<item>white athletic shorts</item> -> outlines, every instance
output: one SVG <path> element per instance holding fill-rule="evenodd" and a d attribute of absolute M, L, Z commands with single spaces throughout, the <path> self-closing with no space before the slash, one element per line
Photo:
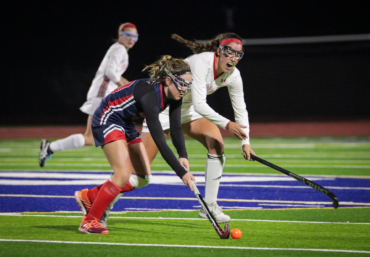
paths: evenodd
<path fill-rule="evenodd" d="M 200 114 L 195 111 L 193 105 L 189 105 L 183 104 L 181 110 L 181 122 L 182 124 L 187 123 L 191 121 L 196 120 L 203 117 Z M 159 114 L 159 119 L 161 123 L 163 130 L 165 130 L 169 129 L 169 107 L 167 107 L 164 111 Z M 146 123 L 146 120 L 144 119 L 142 130 L 142 134 L 144 132 L 150 133 Z"/>
<path fill-rule="evenodd" d="M 87 100 L 80 108 L 81 111 L 89 115 L 93 115 L 95 111 L 99 106 L 103 98 L 101 97 L 94 97 L 92 98 L 88 98 Z"/>

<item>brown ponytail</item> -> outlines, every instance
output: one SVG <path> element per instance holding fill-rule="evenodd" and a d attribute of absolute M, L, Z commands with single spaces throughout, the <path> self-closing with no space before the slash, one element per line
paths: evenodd
<path fill-rule="evenodd" d="M 222 40 L 230 38 L 234 38 L 238 39 L 242 42 L 242 38 L 238 35 L 234 33 L 222 33 L 224 34 L 220 34 L 210 41 L 209 42 L 201 43 L 203 42 L 193 41 L 187 40 L 176 34 L 172 34 L 171 38 L 183 44 L 192 50 L 194 54 L 196 54 L 204 52 L 216 52 L 219 45 Z"/>

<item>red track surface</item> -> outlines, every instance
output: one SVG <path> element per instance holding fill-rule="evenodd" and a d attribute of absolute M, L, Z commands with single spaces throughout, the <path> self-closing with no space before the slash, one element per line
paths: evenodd
<path fill-rule="evenodd" d="M 296 122 L 274 123 L 251 123 L 251 130 L 250 137 L 278 137 L 317 136 L 370 136 L 370 121 L 365 120 L 363 121 L 344 121 L 322 122 Z M 67 126 L 55 127 L 49 126 L 51 127 L 0 127 L 0 139 L 41 138 L 61 138 L 78 133 L 84 133 L 86 127 L 82 126 Z M 230 136 L 229 132 L 225 130 L 220 130 L 225 137 Z M 141 131 L 140 126 L 137 131 Z"/>

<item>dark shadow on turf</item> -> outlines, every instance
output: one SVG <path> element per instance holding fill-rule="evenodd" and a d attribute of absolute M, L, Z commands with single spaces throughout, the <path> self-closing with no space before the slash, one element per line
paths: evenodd
<path fill-rule="evenodd" d="M 54 225 L 46 226 L 48 225 L 42 226 L 31 226 L 31 228 L 42 229 L 52 229 L 56 230 L 71 231 L 75 230 L 76 231 L 78 230 L 79 224 L 75 224 L 77 225 Z"/>
<path fill-rule="evenodd" d="M 120 224 L 124 223 L 129 224 L 134 224 L 153 225 L 157 225 L 168 227 L 174 227 L 179 228 L 177 227 L 192 228 L 196 228 L 200 226 L 198 225 L 189 223 L 189 225 L 183 223 L 169 224 L 165 222 L 167 220 L 159 220 L 162 222 L 158 222 L 146 220 L 141 220 L 117 219 L 108 219 L 108 226 L 110 226 L 112 224 Z"/>

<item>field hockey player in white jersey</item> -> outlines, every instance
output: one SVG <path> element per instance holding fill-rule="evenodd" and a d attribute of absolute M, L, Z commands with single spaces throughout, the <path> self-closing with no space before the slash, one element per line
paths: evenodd
<path fill-rule="evenodd" d="M 205 201 L 219 224 L 220 223 L 230 222 L 230 217 L 224 214 L 216 202 L 223 170 L 225 164 L 224 145 L 222 136 L 218 127 L 226 129 L 241 140 L 242 155 L 246 160 L 251 160 L 250 153 L 255 154 L 250 146 L 249 135 L 249 125 L 248 114 L 244 100 L 243 85 L 239 70 L 235 67 L 244 55 L 242 41 L 241 37 L 233 33 L 225 33 L 219 35 L 211 41 L 206 43 L 202 43 L 186 40 L 176 34 L 171 37 L 183 44 L 192 50 L 194 54 L 185 60 L 190 66 L 193 76 L 193 83 L 191 89 L 184 95 L 181 113 L 182 131 L 190 137 L 197 140 L 208 150 L 205 174 Z M 221 87 L 227 87 L 235 115 L 235 123 L 217 113 L 207 104 L 206 99 L 207 95 L 211 94 Z M 154 142 L 144 121 L 143 128 L 141 136 L 151 162 L 152 162 L 157 154 L 158 150 Z M 160 113 L 160 120 L 165 133 L 170 133 L 168 110 Z M 207 218 L 205 211 L 202 208 L 198 214 L 203 218 Z"/>
<path fill-rule="evenodd" d="M 87 125 L 85 134 L 73 134 L 66 138 L 51 142 L 45 139 L 41 139 L 41 144 L 39 158 L 39 163 L 40 167 L 44 167 L 45 163 L 52 155 L 55 152 L 71 149 L 75 149 L 87 145 L 94 145 L 94 140 L 91 127 L 92 116 L 104 97 L 108 95 L 112 90 L 129 82 L 121 75 L 126 71 L 129 61 L 128 51 L 134 46 L 138 39 L 138 32 L 136 26 L 132 23 L 124 23 L 119 26 L 118 35 L 118 40 L 109 48 L 100 65 L 93 80 L 87 95 L 87 101 L 81 106 L 80 110 L 88 115 Z"/>

